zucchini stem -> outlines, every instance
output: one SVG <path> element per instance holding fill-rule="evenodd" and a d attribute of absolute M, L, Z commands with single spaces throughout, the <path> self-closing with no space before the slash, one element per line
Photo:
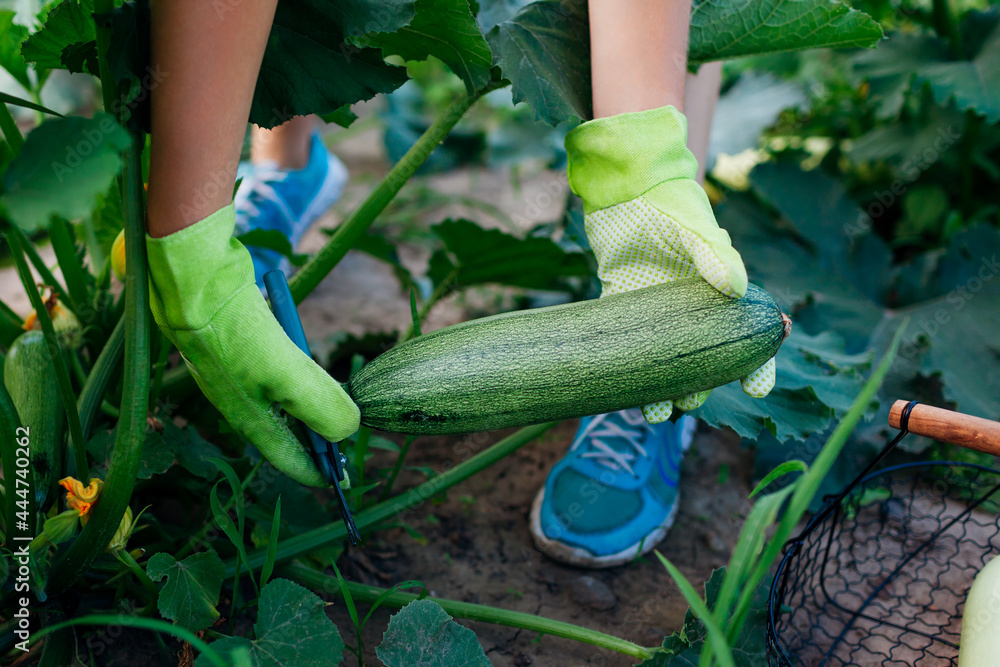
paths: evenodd
<path fill-rule="evenodd" d="M 648 649 L 624 639 L 572 624 L 531 614 L 443 598 L 429 597 L 453 617 L 522 629 L 577 641 L 642 659 L 652 658 L 655 649 Z M 344 580 L 344 586 L 355 602 L 372 603 L 376 602 L 393 607 L 402 607 L 422 596 L 397 590 L 389 593 L 387 589 Z M 321 573 L 301 563 L 295 562 L 281 568 L 283 574 L 314 591 L 331 595 L 342 595 L 339 582 L 335 577 Z"/>

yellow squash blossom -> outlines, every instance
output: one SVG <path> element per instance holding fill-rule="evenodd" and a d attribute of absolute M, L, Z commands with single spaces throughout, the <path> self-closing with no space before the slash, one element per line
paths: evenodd
<path fill-rule="evenodd" d="M 72 477 L 65 477 L 58 482 L 67 492 L 66 502 L 68 507 L 79 511 L 81 523 L 85 525 L 88 520 L 91 509 L 98 499 L 103 483 L 99 478 L 92 478 L 89 485 L 85 487 L 80 481 Z"/>

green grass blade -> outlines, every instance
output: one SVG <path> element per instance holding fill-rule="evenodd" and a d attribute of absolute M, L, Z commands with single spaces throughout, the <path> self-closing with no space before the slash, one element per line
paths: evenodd
<path fill-rule="evenodd" d="M 243 539 L 242 531 L 238 531 L 237 527 L 220 503 L 218 496 L 218 488 L 223 480 L 219 480 L 212 488 L 210 492 L 210 507 L 217 524 L 236 549 L 241 563 L 248 564 L 248 558 Z M 250 569 L 250 579 L 259 597 L 259 588 L 253 576 L 253 570 Z M 232 575 L 238 579 L 239 568 Z M 238 588 L 234 582 L 234 589 Z"/>
<path fill-rule="evenodd" d="M 752 498 L 777 479 L 793 472 L 805 472 L 809 469 L 806 463 L 800 460 L 793 460 L 782 463 L 767 474 L 755 487 L 747 497 Z"/>
<path fill-rule="evenodd" d="M 23 136 L 20 131 L 12 115 L 6 105 L 8 103 L 17 103 L 7 98 L 12 97 L 4 93 L 0 93 L 4 96 L 0 98 L 0 128 L 8 144 L 11 148 L 15 157 L 18 155 L 24 142 Z M 19 100 L 19 98 L 14 98 L 14 100 Z"/>
<path fill-rule="evenodd" d="M 417 337 L 422 335 L 420 316 L 419 315 L 416 302 L 416 293 L 412 288 L 410 291 L 410 305 L 411 317 L 412 337 Z"/>
<path fill-rule="evenodd" d="M 117 374 L 122 362 L 125 339 L 125 321 L 123 317 L 115 327 L 92 368 L 78 399 L 77 406 L 80 416 L 82 433 L 85 440 L 89 438 L 94 421 L 104 395 L 111 381 Z"/>
<path fill-rule="evenodd" d="M 265 586 L 270 578 L 274 568 L 280 529 L 281 513 L 281 498 L 280 493 L 275 504 L 275 508 L 272 520 L 272 524 L 267 549 L 267 556 L 260 575 L 260 585 L 262 589 Z"/>
<path fill-rule="evenodd" d="M 715 620 L 705 602 L 686 578 L 677 568 L 657 550 L 656 555 L 674 580 L 695 616 L 699 618 L 705 626 L 708 634 L 708 642 L 714 650 L 722 667 L 735 667 L 731 649 L 726 639 L 725 633 Z"/>

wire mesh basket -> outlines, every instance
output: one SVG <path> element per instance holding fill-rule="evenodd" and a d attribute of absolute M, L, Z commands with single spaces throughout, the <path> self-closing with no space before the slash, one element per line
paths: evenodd
<path fill-rule="evenodd" d="M 914 402 L 902 409 L 899 434 L 846 489 L 836 496 L 827 497 L 823 507 L 800 534 L 788 542 L 771 588 L 768 604 L 767 648 L 769 665 L 931 667 L 956 664 L 966 594 L 979 570 L 1000 551 L 1000 471 L 984 466 L 948 461 L 899 465 L 871 472 L 907 433 Z"/>

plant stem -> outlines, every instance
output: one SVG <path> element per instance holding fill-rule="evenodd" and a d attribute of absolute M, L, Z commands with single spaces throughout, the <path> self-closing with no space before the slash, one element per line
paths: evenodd
<path fill-rule="evenodd" d="M 136 617 L 120 614 L 104 614 L 102 615 L 91 615 L 74 619 L 48 626 L 33 634 L 29 640 L 29 644 L 34 644 L 46 636 L 61 629 L 74 626 L 87 625 L 122 627 L 134 627 L 172 635 L 184 641 L 189 643 L 208 659 L 212 664 L 218 667 L 230 667 L 220 654 L 192 632 L 180 626 L 162 620 Z"/>
<path fill-rule="evenodd" d="M 419 486 L 378 504 L 355 515 L 355 521 L 359 529 L 376 526 L 395 515 L 422 503 L 443 491 L 477 474 L 535 439 L 554 426 L 556 421 L 523 428 L 452 468 L 443 472 Z M 344 524 L 341 520 L 283 540 L 277 550 L 276 564 L 331 545 L 345 538 L 348 534 Z M 266 549 L 253 551 L 249 556 L 249 566 L 254 569 L 260 568 L 267 558 Z M 236 570 L 236 559 L 229 559 L 226 563 L 228 577 Z"/>
<path fill-rule="evenodd" d="M 3 134 L 15 157 L 19 154 L 24 141 L 23 137 L 6 103 L 0 101 L 0 130 Z"/>
<path fill-rule="evenodd" d="M 125 156 L 122 183 L 123 214 L 126 232 L 125 337 L 123 394 L 116 438 L 112 453 L 110 469 L 100 498 L 93 508 L 93 515 L 74 542 L 54 562 L 46 591 L 53 595 L 60 593 L 81 575 L 111 540 L 128 505 L 137 476 L 147 424 L 150 359 L 149 302 L 141 166 L 141 151 L 144 145 L 143 135 L 133 132 Z"/>
<path fill-rule="evenodd" d="M 417 436 L 410 435 L 405 438 L 404 443 L 398 455 L 391 472 L 388 478 L 385 486 L 378 501 L 383 502 L 388 499 L 397 477 L 402 468 L 411 445 Z"/>
<path fill-rule="evenodd" d="M 22 242 L 23 233 L 12 224 L 6 234 L 19 275 L 36 313 L 37 319 L 47 342 L 51 360 L 56 374 L 63 406 L 67 416 L 77 468 L 78 477 L 86 487 L 89 481 L 89 470 L 79 414 L 77 410 L 76 399 L 67 367 L 50 316 L 36 287 L 26 261 Z"/>
<path fill-rule="evenodd" d="M 84 439 L 89 438 L 96 413 L 100 406 L 105 392 L 110 382 L 115 375 L 122 359 L 125 337 L 125 320 L 123 317 L 115 327 L 104 347 L 93 366 L 85 384 L 82 389 L 77 403 Z"/>
<path fill-rule="evenodd" d="M 468 110 L 482 95 L 501 86 L 491 83 L 473 95 L 467 95 L 453 102 L 440 118 L 433 123 L 394 166 L 383 180 L 362 203 L 336 230 L 326 244 L 292 279 L 289 286 L 296 304 L 301 303 L 335 267 L 393 198 Z"/>
<path fill-rule="evenodd" d="M 564 638 L 611 650 L 642 659 L 652 658 L 654 649 L 648 649 L 623 639 L 568 623 L 521 612 L 512 611 L 489 606 L 435 597 L 430 598 L 454 617 L 512 627 Z M 339 583 L 336 578 L 317 571 L 303 564 L 296 562 L 283 567 L 283 574 L 313 590 L 331 595 L 340 593 Z M 371 603 L 386 593 L 386 589 L 354 582 L 345 582 L 348 591 L 355 601 Z M 395 607 L 402 607 L 419 598 L 416 594 L 397 591 L 381 599 L 383 604 Z"/>
<path fill-rule="evenodd" d="M 64 278 L 69 298 L 67 304 L 79 318 L 86 318 L 89 314 L 81 311 L 90 302 L 84 268 L 76 251 L 75 240 L 68 222 L 60 218 L 54 218 L 51 223 L 49 231 L 51 243 Z M 80 320 L 85 327 L 93 322 Z"/>
<path fill-rule="evenodd" d="M 953 56 L 957 58 L 965 58 L 962 38 L 958 28 L 956 19 L 949 6 L 948 0 L 933 0 L 932 7 L 932 12 L 935 30 L 940 38 L 947 40 Z"/>
<path fill-rule="evenodd" d="M 427 300 L 422 303 L 417 314 L 417 318 L 419 322 L 423 323 L 434 305 L 451 293 L 459 270 L 456 268 L 437 286 Z M 408 340 L 413 336 L 414 332 L 413 324 L 411 323 L 398 339 L 398 343 L 402 343 Z"/>
<path fill-rule="evenodd" d="M 144 570 L 131 555 L 128 550 L 123 548 L 119 551 L 117 555 L 139 581 L 147 591 L 151 593 L 154 600 L 158 597 L 160 590 L 158 586 L 154 583 Z"/>

